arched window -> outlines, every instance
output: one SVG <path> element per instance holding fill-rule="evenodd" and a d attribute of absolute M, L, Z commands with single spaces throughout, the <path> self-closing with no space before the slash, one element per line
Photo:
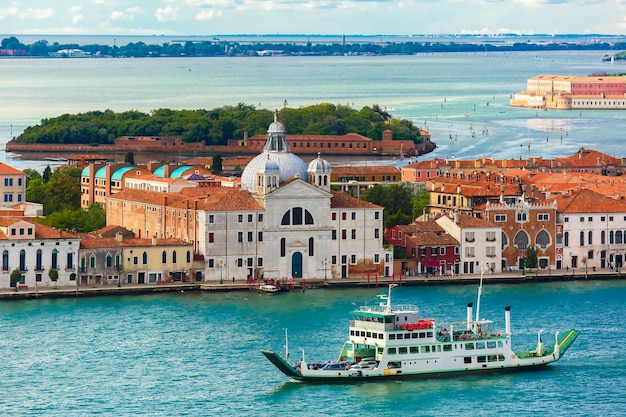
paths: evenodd
<path fill-rule="evenodd" d="M 502 232 L 502 249 L 506 248 L 507 247 L 509 243 L 508 241 L 508 237 L 505 232 Z"/>
<path fill-rule="evenodd" d="M 545 250 L 550 244 L 550 237 L 548 232 L 544 230 L 541 230 L 537 235 L 535 241 L 535 245 L 540 248 Z"/>
<path fill-rule="evenodd" d="M 58 251 L 55 249 L 53 249 L 51 257 L 51 268 L 54 269 L 58 269 Z"/>
<path fill-rule="evenodd" d="M 615 234 L 615 243 L 617 244 L 621 244 L 622 242 L 622 232 L 618 230 Z"/>
<path fill-rule="evenodd" d="M 308 246 L 309 256 L 314 256 L 314 238 L 312 237 L 309 238 Z"/>
<path fill-rule="evenodd" d="M 4 250 L 2 256 L 2 270 L 4 271 L 8 271 L 9 269 L 9 252 L 6 250 Z"/>
<path fill-rule="evenodd" d="M 585 243 L 585 236 L 584 231 L 581 231 L 579 235 L 580 239 L 580 246 L 584 246 L 585 245 L 584 241 Z"/>
<path fill-rule="evenodd" d="M 314 220 L 312 214 L 307 210 L 300 207 L 295 207 L 285 212 L 281 220 L 281 226 L 300 225 L 304 224 L 309 225 L 314 225 Z"/>
<path fill-rule="evenodd" d="M 519 231 L 518 231 L 514 238 L 514 246 L 519 249 L 521 250 L 525 250 L 528 246 L 530 240 L 526 232 L 522 230 L 521 230 Z"/>
<path fill-rule="evenodd" d="M 615 242 L 615 236 L 614 231 L 610 231 L 609 234 L 609 242 L 610 244 L 614 244 Z"/>
<path fill-rule="evenodd" d="M 605 243 L 606 245 L 606 235 L 605 231 L 601 231 L 601 241 L 600 243 L 604 245 Z"/>
<path fill-rule="evenodd" d="M 162 253 L 162 262 L 163 264 L 167 263 L 167 254 L 165 250 Z"/>
<path fill-rule="evenodd" d="M 148 257 L 147 252 L 143 252 L 142 257 L 142 262 L 145 266 L 148 262 Z"/>
<path fill-rule="evenodd" d="M 38 249 L 36 253 L 36 262 L 35 269 L 39 271 L 40 271 L 43 269 L 42 260 L 42 253 L 41 249 Z"/>
<path fill-rule="evenodd" d="M 112 267 L 112 256 L 111 254 L 107 254 L 106 257 L 106 267 L 108 268 Z"/>
<path fill-rule="evenodd" d="M 564 232 L 564 246 L 567 247 L 569 246 L 569 232 Z"/>
<path fill-rule="evenodd" d="M 281 257 L 285 257 L 286 251 L 286 242 L 285 238 L 281 238 L 280 243 L 280 255 Z"/>
<path fill-rule="evenodd" d="M 26 252 L 23 248 L 20 252 L 20 271 L 26 271 Z"/>
<path fill-rule="evenodd" d="M 590 231 L 588 233 L 588 245 L 592 245 L 593 243 L 593 233 L 594 232 Z"/>
<path fill-rule="evenodd" d="M 192 252 L 188 251 L 186 253 L 186 262 L 189 263 L 191 262 L 191 253 Z"/>
<path fill-rule="evenodd" d="M 172 263 L 175 264 L 177 263 L 177 255 L 176 251 L 173 251 L 172 254 Z"/>
<path fill-rule="evenodd" d="M 96 259 L 95 255 L 92 254 L 90 257 L 90 268 L 95 268 L 96 264 Z"/>

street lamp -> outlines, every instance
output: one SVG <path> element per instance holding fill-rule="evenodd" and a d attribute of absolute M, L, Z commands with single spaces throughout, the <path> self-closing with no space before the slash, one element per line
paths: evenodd
<path fill-rule="evenodd" d="M 222 260 L 221 259 L 219 263 L 220 271 L 220 284 L 223 284 L 223 268 L 224 264 Z"/>

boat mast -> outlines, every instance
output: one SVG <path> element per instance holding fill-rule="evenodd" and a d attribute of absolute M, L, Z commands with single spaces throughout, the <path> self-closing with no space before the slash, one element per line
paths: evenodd
<path fill-rule="evenodd" d="M 289 358 L 288 345 L 288 330 L 289 329 L 285 328 L 285 340 L 286 338 L 285 347 L 285 357 L 288 358 Z"/>
<path fill-rule="evenodd" d="M 480 310 L 480 304 L 482 292 L 483 282 L 483 276 L 485 268 L 485 267 L 484 263 L 481 268 L 480 279 L 480 283 L 479 285 L 477 298 L 476 311 L 475 321 L 477 322 L 479 320 Z"/>
<path fill-rule="evenodd" d="M 385 307 L 385 312 L 388 313 L 392 311 L 391 300 L 391 290 L 399 285 L 397 284 L 389 284 L 388 293 L 387 297 L 386 295 L 380 295 L 381 300 L 385 300 L 386 298 L 386 304 L 380 303 L 382 304 L 380 305 Z"/>

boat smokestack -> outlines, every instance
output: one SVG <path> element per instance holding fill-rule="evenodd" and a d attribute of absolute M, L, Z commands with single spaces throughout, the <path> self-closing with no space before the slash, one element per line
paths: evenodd
<path fill-rule="evenodd" d="M 510 306 L 506 306 L 505 309 L 505 331 L 507 336 L 510 336 L 511 334 L 511 320 L 510 311 L 511 307 Z"/>
<path fill-rule="evenodd" d="M 471 302 L 470 301 L 467 305 L 467 329 L 468 331 L 471 330 L 472 317 L 472 313 L 473 303 Z"/>

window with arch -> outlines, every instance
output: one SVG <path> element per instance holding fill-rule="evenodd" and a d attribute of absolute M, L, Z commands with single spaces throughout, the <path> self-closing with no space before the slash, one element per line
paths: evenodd
<path fill-rule="evenodd" d="M 564 245 L 565 247 L 569 246 L 569 232 L 564 232 Z"/>
<path fill-rule="evenodd" d="M 504 231 L 502 231 L 502 241 L 501 245 L 502 249 L 506 248 L 509 244 L 508 239 L 508 237 Z"/>
<path fill-rule="evenodd" d="M 167 263 L 167 253 L 164 249 L 164 251 L 162 251 L 162 262 L 163 264 Z"/>
<path fill-rule="evenodd" d="M 312 214 L 308 210 L 301 207 L 295 207 L 285 212 L 281 220 L 281 226 L 298 225 L 303 225 L 301 224 L 309 225 L 313 225 L 314 223 Z"/>
<path fill-rule="evenodd" d="M 281 238 L 280 243 L 280 255 L 281 257 L 285 257 L 286 251 L 286 242 L 285 238 Z"/>
<path fill-rule="evenodd" d="M 89 261 L 90 263 L 90 268 L 95 268 L 96 263 L 96 259 L 95 255 L 92 254 L 90 257 Z"/>
<path fill-rule="evenodd" d="M 615 234 L 615 243 L 617 244 L 621 244 L 622 242 L 622 231 L 617 230 Z"/>
<path fill-rule="evenodd" d="M 9 252 L 6 250 L 4 250 L 2 256 L 2 270 L 4 271 L 8 271 L 9 269 Z"/>
<path fill-rule="evenodd" d="M 175 264 L 177 263 L 177 254 L 175 250 L 172 253 L 172 263 Z"/>
<path fill-rule="evenodd" d="M 528 246 L 530 240 L 528 235 L 525 231 L 521 230 L 519 230 L 516 234 L 514 238 L 514 246 L 519 249 L 521 250 L 525 250 Z"/>
<path fill-rule="evenodd" d="M 309 256 L 314 256 L 314 238 L 312 237 L 310 237 L 308 242 L 308 246 Z"/>
<path fill-rule="evenodd" d="M 189 263 L 191 262 L 191 253 L 192 252 L 188 251 L 186 253 L 186 262 Z"/>
<path fill-rule="evenodd" d="M 113 259 L 111 254 L 107 254 L 106 257 L 106 267 L 109 268 L 113 266 L 113 262 L 112 264 Z"/>
<path fill-rule="evenodd" d="M 51 268 L 54 269 L 58 269 L 58 251 L 55 249 L 53 249 L 51 256 Z"/>
<path fill-rule="evenodd" d="M 20 271 L 26 271 L 26 252 L 23 248 L 20 252 Z"/>
<path fill-rule="evenodd" d="M 142 257 L 142 262 L 145 266 L 148 262 L 148 256 L 147 252 L 143 252 Z"/>
<path fill-rule="evenodd" d="M 540 230 L 535 239 L 535 246 L 540 247 L 540 248 L 545 250 L 550 244 L 550 237 L 549 233 L 545 230 Z"/>
<path fill-rule="evenodd" d="M 601 242 L 599 242 L 603 245 L 606 244 L 606 235 L 605 231 L 601 231 L 601 235 L 600 238 Z"/>
<path fill-rule="evenodd" d="M 43 269 L 42 260 L 42 253 L 41 249 L 38 249 L 36 253 L 36 259 L 35 266 L 35 270 L 41 271 Z"/>

